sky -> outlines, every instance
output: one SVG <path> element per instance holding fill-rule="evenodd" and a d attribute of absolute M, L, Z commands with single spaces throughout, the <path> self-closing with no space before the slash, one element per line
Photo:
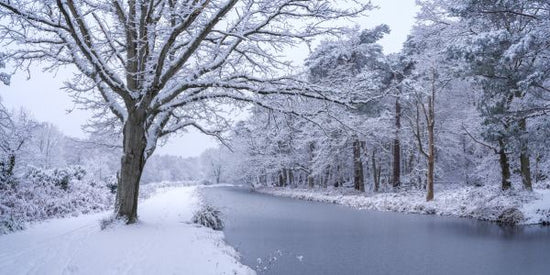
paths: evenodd
<path fill-rule="evenodd" d="M 26 73 L 20 73 L 13 76 L 10 86 L 0 86 L 0 96 L 4 105 L 9 109 L 25 108 L 37 121 L 49 122 L 55 125 L 64 133 L 69 136 L 84 138 L 86 134 L 81 127 L 90 117 L 90 112 L 78 109 L 64 90 L 60 89 L 65 81 L 71 77 L 71 71 L 60 71 L 55 74 L 42 72 L 38 63 L 35 68 L 31 68 L 30 79 Z M 380 41 L 386 53 L 392 53 L 400 50 L 414 22 L 414 17 L 418 9 L 415 5 L 415 0 L 373 0 L 372 2 L 380 8 L 369 12 L 367 16 L 354 20 L 350 25 L 356 24 L 363 28 L 369 28 L 383 23 L 389 25 L 392 32 Z M 188 157 L 199 156 L 204 150 L 218 146 L 218 142 L 213 138 L 191 130 L 191 131 L 171 137 L 166 144 L 157 149 L 156 154 L 167 154 Z M 287 55 L 291 56 L 299 64 L 307 57 L 308 52 L 304 46 L 296 49 L 291 49 Z"/>

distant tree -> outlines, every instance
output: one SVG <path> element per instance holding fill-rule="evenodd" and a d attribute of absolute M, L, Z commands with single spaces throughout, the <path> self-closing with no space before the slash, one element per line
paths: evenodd
<path fill-rule="evenodd" d="M 222 180 L 222 176 L 225 176 L 226 170 L 225 163 L 225 159 L 223 155 L 224 148 L 217 149 L 209 149 L 202 153 L 200 157 L 202 166 L 205 172 L 205 176 L 212 180 L 218 185 Z"/>
<path fill-rule="evenodd" d="M 30 119 L 28 114 L 22 110 L 18 113 L 14 113 L 8 112 L 4 106 L 0 103 L 0 185 L 8 182 L 15 183 L 13 178 L 17 162 L 18 162 L 25 145 L 27 145 L 33 136 L 33 132 L 37 125 L 34 121 Z"/>
<path fill-rule="evenodd" d="M 340 122 L 340 127 L 345 138 L 351 140 L 346 145 L 351 147 L 353 167 L 353 180 L 355 190 L 365 191 L 364 174 L 365 138 L 366 118 L 377 114 L 377 102 L 381 97 L 383 91 L 387 89 L 390 84 L 391 73 L 386 59 L 382 52 L 382 47 L 377 43 L 385 34 L 389 33 L 389 26 L 381 25 L 371 29 L 360 32 L 356 30 L 350 32 L 348 39 L 337 41 L 324 41 L 308 58 L 305 65 L 309 67 L 310 81 L 314 83 L 320 83 L 334 88 L 336 93 L 341 93 L 340 96 L 369 103 L 363 104 L 355 104 L 355 110 L 346 109 L 341 107 L 337 110 L 333 110 L 332 119 Z M 336 167 L 338 174 L 340 171 L 340 163 Z M 337 134 L 338 130 L 332 133 Z"/>
<path fill-rule="evenodd" d="M 65 140 L 65 135 L 51 123 L 39 123 L 34 130 L 32 142 L 33 159 L 28 162 L 49 170 L 53 167 L 60 167 L 65 165 L 63 157 L 64 157 L 64 152 L 63 152 Z"/>
<path fill-rule="evenodd" d="M 427 160 L 426 183 L 426 201 L 434 200 L 434 184 L 436 176 L 436 161 L 438 146 L 438 128 L 444 128 L 437 116 L 443 112 L 436 105 L 440 104 L 456 91 L 456 86 L 461 80 L 457 73 L 461 63 L 450 60 L 447 50 L 458 38 L 456 34 L 461 31 L 459 27 L 447 22 L 448 18 L 434 16 L 434 4 L 429 1 L 424 1 L 418 22 L 413 29 L 402 51 L 403 60 L 409 67 L 408 79 L 412 102 L 409 119 L 412 133 L 416 141 L 418 152 Z M 438 99 L 444 95 L 446 99 Z M 440 147 L 449 147 L 447 144 Z M 454 129 L 455 132 L 461 129 Z"/>

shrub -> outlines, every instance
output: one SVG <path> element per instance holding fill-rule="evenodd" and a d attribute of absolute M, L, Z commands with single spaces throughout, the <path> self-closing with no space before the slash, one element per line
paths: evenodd
<path fill-rule="evenodd" d="M 54 217 L 63 217 L 101 211 L 112 207 L 114 197 L 104 182 L 99 182 L 86 176 L 86 171 L 80 167 L 75 166 L 49 170 L 30 167 L 22 177 L 18 179 L 19 183 L 13 188 L 0 188 L 0 234 L 24 229 L 25 223 L 39 221 Z"/>
<path fill-rule="evenodd" d="M 523 213 L 519 210 L 516 208 L 507 208 L 500 214 L 497 220 L 498 223 L 505 224 L 515 225 L 520 223 L 521 222 L 525 219 Z"/>
<path fill-rule="evenodd" d="M 224 224 L 221 218 L 221 211 L 215 207 L 208 205 L 207 204 L 193 214 L 192 222 L 198 224 L 211 228 L 215 230 L 221 230 L 224 228 Z"/>

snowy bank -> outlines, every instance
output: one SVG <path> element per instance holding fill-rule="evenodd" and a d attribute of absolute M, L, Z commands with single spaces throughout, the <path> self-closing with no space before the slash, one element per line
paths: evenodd
<path fill-rule="evenodd" d="M 100 230 L 100 220 L 111 213 L 107 212 L 70 218 L 49 220 L 45 222 L 32 224 L 28 230 L 0 236 L 0 269 L 3 274 L 223 274 L 254 274 L 251 269 L 239 263 L 237 252 L 223 242 L 223 233 L 189 223 L 193 213 L 199 207 L 200 201 L 196 187 L 169 187 L 162 189 L 141 204 L 139 211 L 139 223 L 132 225 L 114 225 L 105 230 Z"/>
<path fill-rule="evenodd" d="M 326 202 L 344 205 L 360 209 L 366 209 L 382 211 L 389 211 L 420 214 L 432 214 L 446 216 L 466 217 L 509 224 L 550 224 L 550 190 L 541 189 L 530 192 L 516 190 L 502 191 L 497 187 L 488 186 L 480 187 L 467 186 L 450 188 L 436 185 L 436 195 L 434 200 L 430 202 L 425 202 L 425 192 L 421 190 L 402 190 L 391 193 L 360 193 L 352 189 L 332 188 L 295 189 L 291 188 L 260 187 L 255 190 L 258 192 L 273 195 L 311 201 Z"/>

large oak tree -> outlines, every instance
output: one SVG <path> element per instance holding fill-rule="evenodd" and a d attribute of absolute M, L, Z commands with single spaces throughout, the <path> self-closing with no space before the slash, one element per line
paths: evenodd
<path fill-rule="evenodd" d="M 123 151 L 116 209 L 118 216 L 133 224 L 137 219 L 137 199 L 141 174 L 146 161 L 154 151 L 159 138 L 188 127 L 194 127 L 208 134 L 217 135 L 216 127 L 205 123 L 223 121 L 219 114 L 220 106 L 230 101 L 247 102 L 269 107 L 266 98 L 292 95 L 321 100 L 326 99 L 319 90 L 286 73 L 292 70 L 291 65 L 280 58 L 284 50 L 301 42 L 308 42 L 318 35 L 334 34 L 340 31 L 331 25 L 334 20 L 358 15 L 371 8 L 365 1 L 297 0 L 41 0 L 0 0 L 0 15 L 3 19 L 0 28 L 0 34 L 11 58 L 21 67 L 29 66 L 33 61 L 45 62 L 53 69 L 64 66 L 76 67 L 77 72 L 67 86 L 78 101 L 103 112 L 103 121 L 108 125 L 119 124 L 123 138 Z"/>

